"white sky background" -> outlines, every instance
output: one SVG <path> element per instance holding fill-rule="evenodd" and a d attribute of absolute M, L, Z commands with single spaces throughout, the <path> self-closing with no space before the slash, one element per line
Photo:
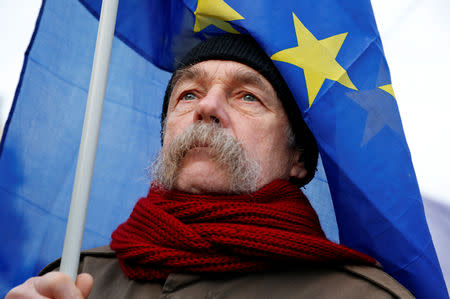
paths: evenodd
<path fill-rule="evenodd" d="M 450 205 L 450 157 L 449 153 L 450 145 L 450 34 L 450 1 L 446 0 L 371 0 L 382 39 L 386 56 L 390 67 L 392 81 L 414 165 L 423 197 L 434 200 L 443 201 Z"/>
<path fill-rule="evenodd" d="M 385 53 L 390 67 L 392 80 L 402 119 L 405 132 L 412 156 L 422 195 L 426 198 L 450 204 L 450 192 L 448 184 L 450 183 L 450 107 L 450 73 L 450 2 L 446 0 L 372 0 L 379 30 L 383 41 Z M 0 128 L 6 120 L 21 70 L 25 51 L 34 28 L 36 18 L 41 4 L 41 0 L 0 0 Z"/>
<path fill-rule="evenodd" d="M 0 0 L 0 128 L 2 128 L 7 117 L 9 110 L 19 78 L 25 52 L 30 40 L 41 4 L 41 0 Z"/>

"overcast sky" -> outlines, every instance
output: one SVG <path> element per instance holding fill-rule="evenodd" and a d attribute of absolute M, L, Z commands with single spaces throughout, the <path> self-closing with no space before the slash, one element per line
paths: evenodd
<path fill-rule="evenodd" d="M 450 115 L 450 96 L 446 88 L 450 83 L 450 8 L 450 1 L 444 0 L 372 0 L 378 26 L 391 72 L 392 80 L 407 139 L 411 152 L 422 195 L 428 198 L 446 202 L 450 205 L 450 192 L 446 185 L 450 183 Z M 0 124 L 5 121 L 13 98 L 23 61 L 23 56 L 30 39 L 41 2 L 40 0 L 0 0 Z"/>

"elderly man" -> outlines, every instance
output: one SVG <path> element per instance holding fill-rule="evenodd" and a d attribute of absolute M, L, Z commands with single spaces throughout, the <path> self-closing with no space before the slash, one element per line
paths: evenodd
<path fill-rule="evenodd" d="M 317 148 L 313 137 L 303 121 L 288 87 L 270 59 L 252 38 L 240 35 L 225 35 L 204 41 L 188 53 L 180 63 L 167 88 L 162 115 L 162 150 L 153 167 L 153 182 L 147 197 L 140 199 L 128 220 L 113 232 L 110 246 L 84 252 L 81 258 L 80 273 L 75 284 L 64 274 L 50 271 L 57 269 L 59 260 L 44 269 L 43 276 L 31 279 L 11 291 L 7 298 L 17 298 L 21 296 L 63 298 L 160 298 L 411 298 L 411 294 L 392 278 L 388 276 L 372 258 L 349 248 L 330 242 L 321 230 L 317 216 L 299 188 L 312 179 L 317 163 Z"/>

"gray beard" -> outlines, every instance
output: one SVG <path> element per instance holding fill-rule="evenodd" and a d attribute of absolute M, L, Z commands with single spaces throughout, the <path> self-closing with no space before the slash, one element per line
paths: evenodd
<path fill-rule="evenodd" d="M 182 161 L 189 150 L 198 147 L 208 147 L 211 158 L 221 168 L 225 171 L 229 178 L 230 182 L 228 193 L 237 193 L 235 194 L 250 193 L 256 191 L 261 171 L 260 165 L 254 160 L 249 157 L 240 142 L 228 134 L 219 125 L 212 123 L 197 123 L 188 127 L 184 132 L 173 139 L 169 145 L 160 151 L 152 166 L 151 174 L 155 182 L 161 185 L 168 190 L 172 190 L 177 179 Z"/>

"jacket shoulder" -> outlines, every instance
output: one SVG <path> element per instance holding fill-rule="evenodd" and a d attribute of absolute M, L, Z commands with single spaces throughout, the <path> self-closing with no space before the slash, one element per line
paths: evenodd
<path fill-rule="evenodd" d="M 385 272 L 381 268 L 377 267 L 370 266 L 356 265 L 345 265 L 341 267 L 345 271 L 349 273 L 367 281 L 385 290 L 390 293 L 394 296 L 400 298 L 416 298 L 406 288 Z"/>
<path fill-rule="evenodd" d="M 92 257 L 115 258 L 116 256 L 114 251 L 107 245 L 82 251 L 80 254 L 80 267 L 85 257 Z M 40 271 L 38 275 L 43 275 L 49 272 L 59 270 L 59 267 L 61 262 L 61 258 L 59 258 L 49 264 Z"/>
<path fill-rule="evenodd" d="M 94 285 L 89 296 L 90 299 L 105 298 L 159 298 L 161 293 L 161 284 L 157 282 L 146 282 L 131 280 L 125 275 L 121 268 L 115 253 L 108 245 L 102 247 L 86 250 L 81 252 L 78 273 L 88 273 L 92 275 L 94 279 Z M 41 271 L 40 275 L 53 271 L 58 270 L 60 265 L 60 258 L 50 264 Z"/>

